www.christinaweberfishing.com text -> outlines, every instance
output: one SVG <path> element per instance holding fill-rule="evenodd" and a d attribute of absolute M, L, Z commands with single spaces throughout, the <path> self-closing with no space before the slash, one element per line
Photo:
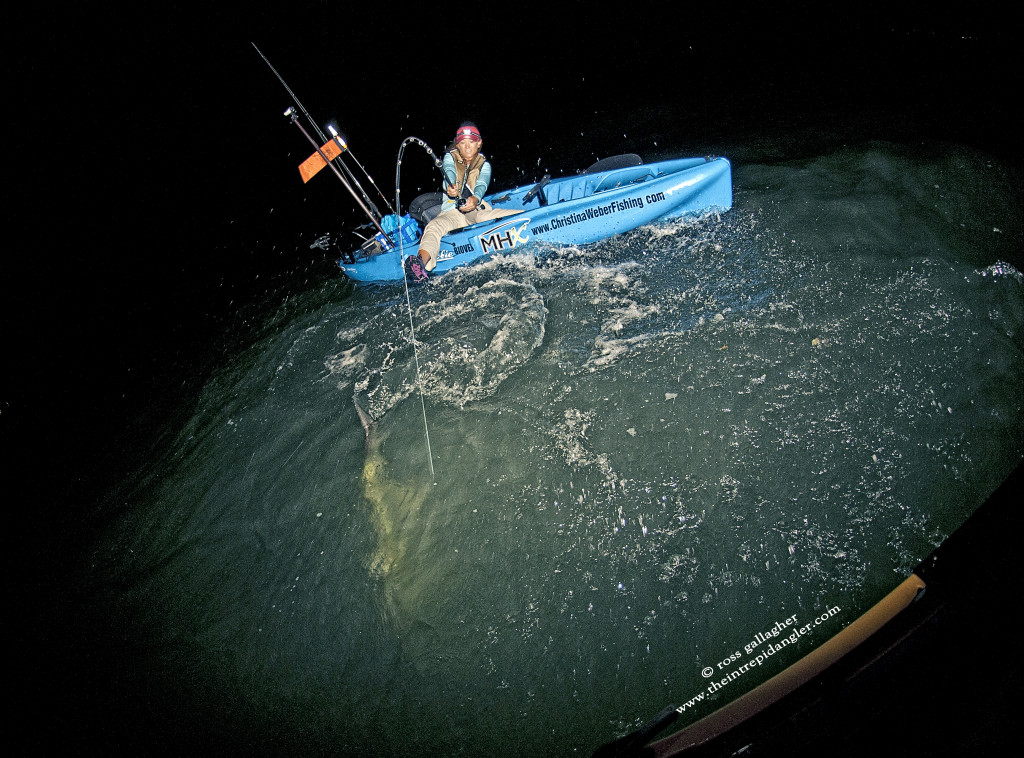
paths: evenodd
<path fill-rule="evenodd" d="M 789 646 L 797 643 L 806 635 L 810 634 L 814 628 L 830 620 L 841 612 L 839 606 L 830 608 L 810 622 L 802 625 L 798 623 L 796 614 L 774 624 L 763 632 L 758 632 L 752 640 L 743 646 L 743 653 L 737 650 L 712 666 L 707 666 L 700 671 L 703 678 L 711 680 L 706 689 L 676 708 L 677 712 L 681 713 L 694 708 L 702 702 L 706 696 L 714 694 L 749 671 L 762 665 L 774 655 Z M 731 668 L 746 656 L 747 660 L 735 668 Z"/>

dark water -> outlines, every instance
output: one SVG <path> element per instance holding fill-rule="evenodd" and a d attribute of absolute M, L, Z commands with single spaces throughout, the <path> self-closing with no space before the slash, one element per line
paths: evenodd
<path fill-rule="evenodd" d="M 144 232 L 130 224 L 113 248 L 168 250 L 165 266 L 121 267 L 83 295 L 67 277 L 46 279 L 54 306 L 24 305 L 10 323 L 34 326 L 35 348 L 22 350 L 36 394 L 18 390 L 4 412 L 48 465 L 26 496 L 25 556 L 12 567 L 35 578 L 15 599 L 40 607 L 20 632 L 33 651 L 24 687 L 32 712 L 47 711 L 89 745 L 159 752 L 221 745 L 233 752 L 487 755 L 513 744 L 520 755 L 587 754 L 672 703 L 691 703 L 678 725 L 690 723 L 770 676 L 858 617 L 959 526 L 1024 457 L 1024 289 L 1018 161 L 999 128 L 980 129 L 959 111 L 994 90 L 949 99 L 949 78 L 910 94 L 847 102 L 885 79 L 803 82 L 802 99 L 763 72 L 742 82 L 721 77 L 737 97 L 729 109 L 651 96 L 653 84 L 583 85 L 575 118 L 565 92 L 550 95 L 564 140 L 504 115 L 490 143 L 512 181 L 630 149 L 649 161 L 686 154 L 723 153 L 734 163 L 735 207 L 725 215 L 660 224 L 584 248 L 538 248 L 441 276 L 410 294 L 418 351 L 411 351 L 408 307 L 400 288 L 357 288 L 341 279 L 315 241 L 332 227 L 338 191 L 326 185 L 284 199 L 201 210 Z M 757 653 L 756 634 L 792 617 L 813 627 L 809 634 L 709 697 L 704 669 L 725 672 Z M 377 420 L 368 445 L 353 400 Z M 38 746 L 55 740 L 40 726 L 26 730 Z M 38 311 L 61 315 L 59 328 L 44 327 Z M 259 189 L 266 163 L 245 173 Z M 606 94 L 600 104 L 586 100 L 591 85 Z M 998 106 L 978 113 L 1000 126 Z M 392 169 L 376 157 L 378 179 Z"/>
<path fill-rule="evenodd" d="M 163 454 L 150 458 L 99 506 L 106 523 L 80 574 L 100 619 L 118 618 L 146 692 L 168 688 L 182 701 L 216 714 L 229 735 L 257 731 L 366 753 L 496 751 L 511 733 L 527 754 L 586 752 L 669 703 L 689 700 L 706 686 L 702 675 L 777 620 L 829 618 L 833 634 L 885 594 L 978 506 L 1021 457 L 1024 278 L 1007 260 L 979 266 L 961 248 L 992 244 L 1013 211 L 982 177 L 999 168 L 968 148 L 921 156 L 879 143 L 791 164 L 738 166 L 736 207 L 724 216 L 653 226 L 588 248 L 540 249 L 439 277 L 411 295 L 425 405 L 418 400 L 405 301 L 399 288 L 353 289 L 328 280 L 254 313 L 250 346 L 225 356 Z M 378 420 L 379 451 L 366 452 L 353 396 Z M 781 669 L 782 654 L 735 685 L 737 695 Z M 425 407 L 436 476 L 428 470 L 421 408 Z M 705 716 L 729 691 L 693 711 Z M 787 653 L 808 652 L 817 632 Z"/>

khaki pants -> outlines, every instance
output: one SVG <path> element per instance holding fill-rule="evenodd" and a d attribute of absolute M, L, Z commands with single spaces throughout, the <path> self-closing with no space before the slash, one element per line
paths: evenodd
<path fill-rule="evenodd" d="M 516 214 L 523 211 L 506 209 L 494 209 L 488 202 L 481 202 L 475 210 L 463 214 L 459 209 L 454 209 L 443 212 L 427 224 L 419 244 L 419 249 L 424 250 L 429 254 L 429 258 L 425 265 L 426 271 L 432 271 L 436 265 L 440 245 L 440 241 L 443 236 L 453 231 L 473 224 Z"/>

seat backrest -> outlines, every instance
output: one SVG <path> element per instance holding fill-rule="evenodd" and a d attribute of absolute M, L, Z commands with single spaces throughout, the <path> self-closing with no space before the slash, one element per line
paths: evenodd
<path fill-rule="evenodd" d="M 409 214 L 423 227 L 439 214 L 445 198 L 444 193 L 440 192 L 423 193 L 415 198 L 410 205 L 409 210 Z"/>

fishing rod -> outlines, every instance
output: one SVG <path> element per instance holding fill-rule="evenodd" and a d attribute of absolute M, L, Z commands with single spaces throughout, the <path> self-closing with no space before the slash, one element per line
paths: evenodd
<path fill-rule="evenodd" d="M 346 142 L 331 124 L 327 124 L 328 131 L 330 131 L 335 142 L 342 150 L 342 152 L 347 152 L 349 156 L 355 163 L 374 187 L 392 214 L 396 213 L 373 179 L 351 151 Z M 339 161 L 346 170 L 352 180 L 363 194 L 369 204 L 373 207 L 359 183 L 339 158 Z"/>
<path fill-rule="evenodd" d="M 254 48 L 280 82 L 320 138 L 320 143 L 316 142 L 299 121 L 295 108 L 289 107 L 284 113 L 299 129 L 313 146 L 316 154 L 331 169 L 346 188 L 360 207 L 369 217 L 373 225 L 385 238 L 397 243 L 404 258 L 404 248 L 401 230 L 401 220 L 372 178 L 351 151 L 345 141 L 332 125 L 327 125 L 333 137 L 329 140 L 281 76 L 256 45 L 252 43 Z M 393 237 L 384 230 L 380 222 L 380 214 L 355 177 L 341 158 L 346 152 L 375 188 L 392 214 L 398 219 L 399 227 Z M 410 326 L 410 339 L 415 357 L 416 371 L 424 423 L 427 455 L 431 476 L 435 476 L 418 355 L 408 284 L 406 280 L 406 296 Z M 440 170 L 442 163 L 423 141 L 413 138 L 421 144 L 434 159 L 435 163 Z M 396 207 L 401 208 L 398 192 L 398 169 L 396 169 Z M 332 159 L 337 157 L 337 163 L 352 182 L 347 181 Z M 325 151 L 332 143 L 334 156 L 330 159 Z M 362 199 L 354 191 L 352 184 L 359 188 Z M 318 166 L 310 170 L 310 175 L 322 168 Z M 402 158 L 399 151 L 399 164 Z"/>
<path fill-rule="evenodd" d="M 429 154 L 438 170 L 441 172 L 444 183 L 447 184 L 448 179 L 445 175 L 443 169 L 443 163 L 425 141 L 416 137 L 411 136 L 404 139 L 399 148 L 396 165 L 395 194 L 396 203 L 397 207 L 401 208 L 400 197 L 400 175 L 404 152 L 406 147 L 410 143 L 418 144 L 421 147 Z"/>
<path fill-rule="evenodd" d="M 346 152 L 364 174 L 373 186 L 390 211 L 394 213 L 388 201 L 372 178 L 355 156 L 351 149 L 332 126 L 328 125 L 332 138 L 340 149 L 337 157 L 337 162 L 345 172 L 351 181 L 359 190 L 366 204 L 372 208 L 378 219 L 381 215 L 348 167 L 340 157 Z M 254 42 L 250 43 L 288 93 L 296 105 L 316 132 L 320 139 L 320 145 L 328 141 L 327 137 L 282 77 Z M 330 163 L 322 154 L 320 156 L 325 158 L 325 162 Z"/>
<path fill-rule="evenodd" d="M 359 190 L 364 200 L 373 211 L 378 218 L 382 215 L 368 196 L 356 177 L 349 168 L 341 159 L 341 155 L 347 152 L 349 156 L 363 172 L 381 196 L 391 213 L 394 211 L 375 183 L 373 179 L 362 166 L 352 153 L 347 143 L 332 125 L 328 122 L 327 127 L 331 134 L 334 142 L 340 151 L 336 159 L 348 178 Z"/>
<path fill-rule="evenodd" d="M 314 147 L 315 151 L 324 162 L 331 168 L 359 206 L 368 216 L 375 227 L 381 234 L 390 239 L 390 235 L 383 229 L 377 216 L 374 215 L 334 164 L 323 151 L 319 145 L 299 122 L 298 115 L 293 107 L 289 107 L 284 113 L 299 129 Z"/>

